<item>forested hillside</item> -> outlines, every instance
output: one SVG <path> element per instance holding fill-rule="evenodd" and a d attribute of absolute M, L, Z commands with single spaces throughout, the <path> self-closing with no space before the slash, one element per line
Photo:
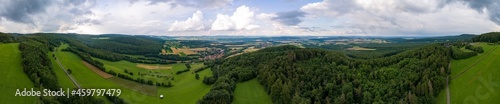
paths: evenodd
<path fill-rule="evenodd" d="M 409 102 L 410 103 L 433 103 L 439 91 L 444 88 L 445 84 L 446 75 L 450 73 L 448 69 L 448 65 L 450 58 L 451 49 L 439 44 L 430 45 L 404 52 L 388 57 L 364 60 L 350 58 L 342 53 L 310 48 L 302 49 L 292 46 L 283 46 L 263 49 L 257 52 L 242 55 L 224 60 L 219 62 L 212 69 L 215 76 L 204 78 L 206 84 L 214 84 L 210 92 L 200 99 L 198 103 L 231 103 L 236 83 L 252 79 L 257 78 L 272 98 L 273 102 L 278 104 L 315 103 L 391 103 Z"/>
<path fill-rule="evenodd" d="M 89 58 L 94 57 L 111 61 L 115 61 L 126 60 L 131 62 L 140 63 L 160 64 L 175 63 L 176 60 L 190 60 L 191 58 L 177 56 L 173 56 L 164 58 L 160 59 L 155 57 L 152 58 L 148 57 L 132 57 L 112 50 L 114 49 L 121 50 L 124 48 L 128 48 L 127 50 L 123 50 L 124 52 L 131 49 L 136 51 L 127 51 L 133 53 L 139 53 L 143 52 L 144 54 L 149 53 L 154 53 L 158 54 L 159 50 L 157 46 L 162 46 L 155 43 L 159 41 L 158 39 L 149 39 L 149 42 L 141 43 L 147 40 L 132 42 L 122 42 L 128 40 L 136 40 L 132 38 L 137 38 L 140 40 L 146 38 L 150 38 L 152 37 L 141 36 L 137 36 L 111 35 L 116 38 L 119 38 L 117 41 L 122 41 L 121 45 L 112 45 L 104 43 L 101 48 L 95 48 L 91 45 L 97 45 L 92 42 L 97 42 L 95 38 L 103 37 L 101 36 L 80 35 L 72 34 L 66 34 L 43 33 L 39 34 L 34 34 L 41 37 L 45 40 L 48 41 L 50 49 L 52 49 L 62 44 L 62 43 L 66 43 L 71 46 L 65 51 L 70 51 L 74 53 L 79 55 L 82 59 L 87 60 L 91 60 Z M 139 46 L 142 47 L 157 47 L 155 48 L 151 48 L 147 49 L 151 52 L 146 52 L 143 50 L 137 49 L 135 45 L 131 45 L 129 44 L 137 44 L 150 45 L 148 46 Z M 109 49 L 100 49 L 108 46 Z M 107 38 L 112 39 L 110 36 L 105 35 Z M 124 38 L 129 38 L 127 39 L 121 40 L 120 38 Z M 94 64 L 92 65 L 99 66 L 99 64 Z M 94 62 L 89 62 L 90 64 L 94 63 Z M 122 45 L 127 43 L 128 45 Z M 110 41 L 108 42 L 115 43 Z M 99 63 L 100 62 L 95 62 L 95 63 Z"/>
<path fill-rule="evenodd" d="M 162 47 L 161 47 L 163 40 L 155 38 L 153 38 L 145 36 L 137 36 L 115 35 L 104 35 L 99 37 L 105 37 L 110 39 L 85 39 L 88 40 L 84 43 L 93 48 L 105 50 L 118 53 L 127 54 L 139 55 L 152 54 L 158 54 L 160 51 Z"/>
<path fill-rule="evenodd" d="M 488 32 L 490 33 L 485 33 L 480 35 L 473 38 L 472 37 L 472 41 L 477 42 L 489 42 L 491 43 L 500 42 L 500 32 Z"/>
<path fill-rule="evenodd" d="M 0 32 L 0 43 L 10 43 L 15 42 L 15 40 L 13 36 L 11 35 Z"/>

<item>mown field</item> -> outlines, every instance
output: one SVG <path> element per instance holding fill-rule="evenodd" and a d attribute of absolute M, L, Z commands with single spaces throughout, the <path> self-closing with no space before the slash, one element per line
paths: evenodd
<path fill-rule="evenodd" d="M 103 78 L 82 64 L 81 60 L 77 55 L 70 52 L 65 52 L 60 50 L 68 46 L 67 43 L 56 50 L 56 55 L 64 66 L 71 69 L 73 71 L 72 75 L 83 88 L 114 88 L 121 89 L 123 93 L 119 97 L 124 99 L 127 102 L 135 104 L 156 103 L 186 103 L 193 104 L 210 90 L 210 86 L 203 84 L 201 79 L 197 81 L 194 76 L 196 74 L 186 73 L 180 74 L 178 78 L 176 77 L 175 81 L 173 81 L 174 86 L 170 88 L 162 87 L 154 87 L 158 90 L 154 96 L 148 96 L 145 92 L 141 92 L 145 87 L 132 87 L 136 89 L 130 89 L 129 85 L 130 86 L 142 86 L 142 84 L 130 81 L 116 81 L 117 76 L 107 79 Z M 201 77 L 206 76 L 211 76 L 212 72 L 208 69 L 200 72 L 199 73 Z M 160 100 L 159 95 L 163 94 L 165 98 Z M 103 96 L 99 98 L 105 99 Z M 143 88 L 142 90 L 139 88 Z"/>
<path fill-rule="evenodd" d="M 263 86 L 259 84 L 258 80 L 257 79 L 253 79 L 245 82 L 239 83 L 238 83 L 235 90 L 233 103 L 236 104 L 272 104 L 272 102 L 271 98 L 266 92 Z"/>
<path fill-rule="evenodd" d="M 28 88 L 26 89 L 29 90 L 34 87 L 34 85 L 29 78 L 23 71 L 20 51 L 18 49 L 19 43 L 10 43 L 8 44 L 0 44 L 0 80 L 0 92 L 3 94 L 0 94 L 0 101 L 6 101 L 1 103 L 15 104 L 19 104 L 38 103 L 38 97 L 24 97 L 14 96 L 18 88 L 21 92 L 24 88 Z"/>
<path fill-rule="evenodd" d="M 485 51 L 477 56 L 466 59 L 458 60 L 452 60 L 452 72 L 450 78 L 451 79 L 449 87 L 450 91 L 450 100 L 452 104 L 458 103 L 487 104 L 500 103 L 500 93 L 497 91 L 500 91 L 500 63 L 500 49 L 497 49 L 500 45 L 487 45 L 486 43 L 482 43 L 478 46 L 482 46 Z M 442 90 L 437 100 L 440 104 L 446 104 L 446 90 Z"/>

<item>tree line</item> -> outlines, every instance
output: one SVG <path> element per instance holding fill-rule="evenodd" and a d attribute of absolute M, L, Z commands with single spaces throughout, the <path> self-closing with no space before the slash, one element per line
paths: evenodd
<path fill-rule="evenodd" d="M 53 70 L 49 55 L 46 54 L 50 49 L 47 41 L 39 37 L 35 36 L 25 36 L 20 38 L 19 50 L 21 51 L 23 67 L 23 71 L 29 76 L 30 80 L 34 83 L 36 88 L 44 89 L 45 88 L 52 90 L 58 90 L 60 87 L 58 80 Z M 104 104 L 103 100 L 92 97 L 86 96 L 88 97 L 72 96 L 68 98 L 66 97 L 59 97 L 41 96 L 40 98 L 41 103 L 48 103 L 52 104 L 63 103 L 85 103 L 100 104 Z"/>
<path fill-rule="evenodd" d="M 445 43 L 448 44 L 449 44 L 452 50 L 452 55 L 451 55 L 453 59 L 459 60 L 462 59 L 466 59 L 475 56 L 480 53 L 483 53 L 484 51 L 482 47 L 476 46 L 471 45 L 471 43 L 465 42 L 454 42 L 450 43 Z M 469 50 L 471 51 L 464 51 L 464 49 Z"/>

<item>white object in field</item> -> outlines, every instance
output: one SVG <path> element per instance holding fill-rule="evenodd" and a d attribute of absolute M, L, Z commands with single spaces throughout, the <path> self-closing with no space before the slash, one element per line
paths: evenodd
<path fill-rule="evenodd" d="M 160 95 L 161 100 L 163 97 L 163 95 Z"/>

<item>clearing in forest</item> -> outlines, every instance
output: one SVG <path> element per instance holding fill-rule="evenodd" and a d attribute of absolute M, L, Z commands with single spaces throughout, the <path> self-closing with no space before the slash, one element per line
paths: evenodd
<path fill-rule="evenodd" d="M 237 84 L 234 94 L 234 98 L 233 103 L 238 104 L 272 104 L 272 102 L 271 98 L 267 93 L 263 86 L 261 85 L 260 84 L 256 78 L 253 79 L 248 81 L 242 82 Z"/>
<path fill-rule="evenodd" d="M 347 48 L 346 50 L 355 50 L 364 51 L 368 51 L 377 50 L 375 49 L 365 48 L 357 46 L 355 46 L 351 48 Z"/>

